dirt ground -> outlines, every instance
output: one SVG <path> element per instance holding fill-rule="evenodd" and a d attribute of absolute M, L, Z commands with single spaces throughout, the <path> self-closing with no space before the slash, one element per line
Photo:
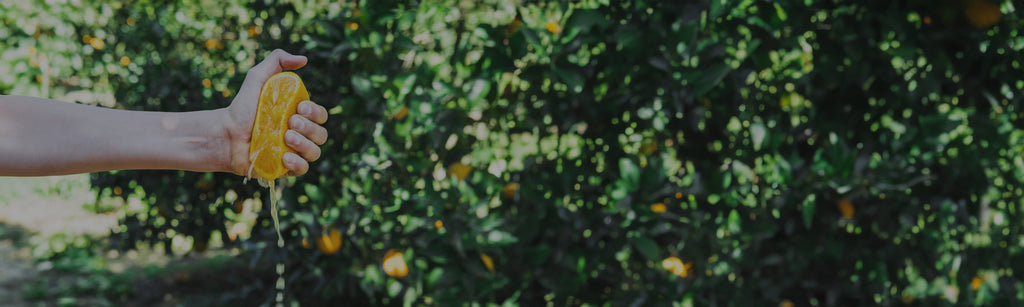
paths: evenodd
<path fill-rule="evenodd" d="M 34 278 L 36 271 L 32 265 L 30 256 L 27 248 L 17 248 L 11 240 L 0 241 L 0 306 L 15 306 L 28 305 L 22 298 L 23 287 L 25 283 Z"/>
<path fill-rule="evenodd" d="M 88 175 L 42 177 L 28 178 L 0 178 L 0 306 L 24 306 L 30 304 L 21 297 L 26 283 L 37 278 L 40 271 L 34 266 L 30 247 L 25 244 L 31 235 L 36 235 L 46 237 L 61 232 L 72 235 L 92 234 L 97 235 L 108 234 L 111 227 L 117 226 L 117 217 L 113 215 L 96 215 L 84 209 L 83 205 L 95 202 L 95 195 L 88 190 Z"/>
<path fill-rule="evenodd" d="M 93 277 L 86 274 L 53 270 L 53 264 L 46 261 L 37 263 L 33 256 L 33 247 L 55 234 L 101 238 L 109 235 L 111 228 L 118 226 L 118 209 L 109 214 L 98 214 L 86 209 L 95 206 L 96 196 L 89 188 L 88 175 L 24 178 L 0 177 L 0 307 L 14 306 L 63 305 L 58 299 L 72 299 L 71 305 L 83 306 L 106 305 L 112 304 L 93 293 L 62 298 L 52 297 L 34 298 L 26 296 L 53 288 Z M 224 300 L 245 305 L 258 305 L 262 295 L 245 292 L 253 285 L 273 282 L 260 279 L 266 272 L 252 269 L 247 261 L 237 261 L 238 249 L 212 249 L 201 255 L 191 254 L 171 255 L 141 246 L 137 249 L 121 253 L 109 250 L 102 251 L 102 268 L 110 271 L 103 276 L 128 276 L 133 291 L 131 297 L 113 305 L 142 306 L 223 305 Z M 238 298 L 231 297 L 231 290 L 240 293 Z M 107 202 L 108 206 L 118 207 L 123 204 Z"/>

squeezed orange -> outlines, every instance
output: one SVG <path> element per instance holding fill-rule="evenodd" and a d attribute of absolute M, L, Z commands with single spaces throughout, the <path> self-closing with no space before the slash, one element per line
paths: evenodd
<path fill-rule="evenodd" d="M 288 172 L 281 161 L 285 152 L 296 152 L 284 144 L 284 134 L 288 129 L 288 122 L 291 116 L 297 113 L 297 106 L 301 101 L 309 100 L 309 95 L 300 77 L 292 72 L 281 72 L 271 77 L 264 85 L 260 93 L 257 113 L 252 131 L 252 137 L 250 141 L 250 160 L 252 164 L 249 176 L 255 171 L 255 177 L 268 181 L 284 176 Z"/>

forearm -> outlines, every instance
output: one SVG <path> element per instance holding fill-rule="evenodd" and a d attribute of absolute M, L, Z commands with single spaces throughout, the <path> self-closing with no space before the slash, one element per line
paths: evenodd
<path fill-rule="evenodd" d="M 197 171 L 228 171 L 229 158 L 227 133 L 223 125 L 226 113 L 223 109 L 193 112 L 171 113 L 117 110 L 28 97 L 0 96 L 0 176 L 30 176 L 53 175 L 125 169 L 177 169 Z"/>

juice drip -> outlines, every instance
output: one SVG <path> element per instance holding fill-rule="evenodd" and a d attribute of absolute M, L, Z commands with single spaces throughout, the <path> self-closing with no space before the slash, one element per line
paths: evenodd
<path fill-rule="evenodd" d="M 271 214 L 278 237 L 277 245 L 282 251 L 285 245 L 280 229 L 277 204 L 278 200 L 277 192 L 275 185 L 275 180 L 268 180 L 268 187 L 270 192 Z M 283 276 L 285 271 L 285 266 L 282 259 L 276 265 L 276 272 L 278 276 L 275 287 L 276 291 L 275 306 L 282 307 L 283 305 L 284 296 L 285 280 Z"/>
<path fill-rule="evenodd" d="M 283 249 L 285 245 L 280 229 L 277 204 L 278 200 L 277 190 L 275 184 L 276 180 L 265 180 L 256 176 L 257 181 L 260 185 L 268 188 L 270 195 L 271 215 L 278 238 L 277 243 L 278 248 Z M 277 262 L 275 270 L 278 276 L 275 287 L 276 291 L 275 306 L 279 307 L 283 307 L 285 283 L 284 275 L 285 267 L 283 260 Z M 247 182 L 251 177 L 253 166 L 250 165 L 244 182 Z M 250 160 L 254 161 L 259 154 L 259 150 L 250 155 Z"/>
<path fill-rule="evenodd" d="M 280 231 L 277 202 L 278 201 L 277 192 L 275 185 L 275 180 L 269 180 L 268 185 L 270 192 L 271 214 L 278 237 L 278 247 L 284 247 L 283 237 Z"/>

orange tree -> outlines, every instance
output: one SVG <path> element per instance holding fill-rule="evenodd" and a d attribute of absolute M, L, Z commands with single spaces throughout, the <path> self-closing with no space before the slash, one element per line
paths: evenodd
<path fill-rule="evenodd" d="M 979 0 L 935 2 L 711 1 L 554 2 L 364 1 L 304 6 L 261 2 L 208 17 L 208 29 L 165 19 L 184 9 L 178 1 L 152 9 L 124 6 L 114 16 L 135 19 L 136 27 L 120 27 L 119 37 L 130 37 L 122 51 L 150 60 L 111 81 L 124 108 L 187 110 L 224 105 L 256 50 L 282 48 L 310 55 L 310 65 L 300 71 L 313 98 L 331 111 L 323 158 L 304 176 L 284 180 L 281 223 L 289 246 L 277 251 L 265 205 L 248 240 L 237 239 L 228 227 L 258 198 L 265 204 L 268 194 L 234 176 L 177 172 L 119 172 L 94 175 L 98 191 L 142 198 L 142 209 L 124 218 L 124 227 L 113 235 L 128 247 L 142 241 L 170 247 L 175 237 L 187 236 L 197 243 L 219 235 L 226 244 L 243 248 L 253 263 L 286 262 L 287 299 L 304 303 L 437 304 L 476 302 L 571 305 L 588 303 L 635 304 L 778 304 L 818 305 L 1008 303 L 1022 300 L 1021 268 L 1022 136 L 1020 112 L 1022 73 L 1017 2 Z M 267 277 L 221 299 L 272 300 L 272 270 L 264 269 Z"/>

